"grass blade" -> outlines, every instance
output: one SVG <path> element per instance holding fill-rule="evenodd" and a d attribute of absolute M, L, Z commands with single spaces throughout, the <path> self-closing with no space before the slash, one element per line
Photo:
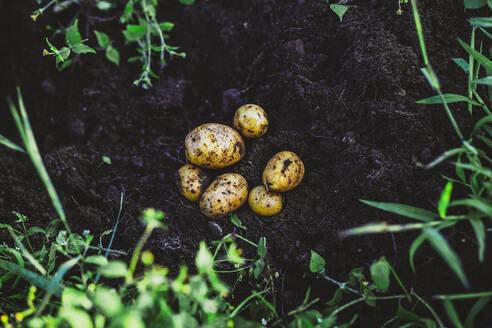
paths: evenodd
<path fill-rule="evenodd" d="M 470 46 L 460 39 L 458 39 L 459 42 L 464 49 L 478 62 L 485 67 L 487 71 L 492 70 L 492 61 L 491 61 L 485 56 L 479 52 L 470 47 Z"/>
<path fill-rule="evenodd" d="M 370 206 L 386 211 L 421 221 L 431 221 L 437 217 L 437 214 L 427 210 L 407 205 L 395 203 L 375 202 L 374 201 L 360 200 L 362 202 Z"/>
<path fill-rule="evenodd" d="M 468 328 L 473 328 L 474 326 L 474 321 L 476 317 L 483 308 L 489 303 L 492 298 L 492 296 L 487 296 L 489 297 L 483 297 L 478 300 L 472 307 L 469 312 L 465 321 L 465 327 Z"/>
<path fill-rule="evenodd" d="M 80 256 L 76 257 L 71 259 L 63 263 L 59 268 L 56 274 L 50 282 L 46 289 L 46 293 L 41 304 L 38 308 L 36 312 L 36 316 L 42 313 L 42 312 L 48 303 L 52 296 L 56 294 L 59 290 L 61 295 L 61 282 L 65 274 L 80 260 Z"/>
<path fill-rule="evenodd" d="M 447 209 L 450 202 L 453 186 L 452 182 L 448 182 L 445 187 L 442 193 L 441 194 L 440 200 L 438 204 L 438 210 L 440 217 L 444 219 L 446 216 Z"/>
<path fill-rule="evenodd" d="M 462 324 L 456 311 L 453 304 L 450 300 L 446 300 L 445 302 L 444 300 L 444 307 L 447 313 L 450 320 L 454 325 L 457 328 L 463 328 L 463 324 Z"/>
<path fill-rule="evenodd" d="M 1 135 L 0 136 L 0 144 L 2 144 L 7 147 L 14 150 L 22 152 L 26 153 L 24 152 L 26 151 L 19 146 L 13 142 Z"/>
<path fill-rule="evenodd" d="M 434 104 L 451 103 L 466 102 L 473 105 L 479 106 L 481 105 L 477 102 L 476 102 L 465 96 L 456 94 L 443 94 L 442 97 L 440 95 L 434 96 L 419 100 L 415 103 L 422 104 Z"/>
<path fill-rule="evenodd" d="M 426 239 L 427 238 L 425 234 L 423 233 L 420 235 L 414 240 L 409 250 L 409 256 L 410 264 L 411 268 L 414 273 L 416 272 L 414 261 L 414 257 L 416 252 L 418 249 Z"/>
<path fill-rule="evenodd" d="M 443 236 L 436 230 L 429 227 L 424 228 L 424 233 L 427 239 L 438 253 L 439 253 L 448 265 L 454 272 L 466 288 L 469 288 L 469 284 L 465 274 L 463 270 L 461 262 L 459 258 L 456 254 L 452 249 L 449 244 Z"/>
<path fill-rule="evenodd" d="M 469 221 L 475 233 L 476 237 L 479 247 L 478 253 L 479 261 L 482 262 L 484 261 L 485 245 L 486 247 L 485 240 L 486 237 L 485 232 L 485 228 L 483 223 L 481 219 L 477 218 L 471 218 Z"/>
<path fill-rule="evenodd" d="M 452 202 L 450 206 L 466 206 L 474 208 L 481 212 L 490 217 L 492 214 L 492 206 L 477 198 L 478 199 L 468 198 L 470 199 L 465 199 L 454 201 Z"/>
<path fill-rule="evenodd" d="M 24 268 L 9 261 L 0 260 L 0 267 L 5 270 L 17 276 L 19 276 L 28 281 L 35 286 L 42 289 L 47 290 L 52 282 L 44 277 L 34 272 Z M 52 290 L 54 295 L 61 296 L 62 291 L 61 287 L 57 286 L 59 287 Z"/>

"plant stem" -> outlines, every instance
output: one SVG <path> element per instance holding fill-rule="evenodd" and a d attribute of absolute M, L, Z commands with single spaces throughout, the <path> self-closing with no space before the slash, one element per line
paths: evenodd
<path fill-rule="evenodd" d="M 132 282 L 133 280 L 133 276 L 138 262 L 139 256 L 146 241 L 147 241 L 151 234 L 154 228 L 154 225 L 150 224 L 148 224 L 145 229 L 144 233 L 137 244 L 137 245 L 132 256 L 129 269 L 127 275 L 126 280 L 127 284 Z"/>

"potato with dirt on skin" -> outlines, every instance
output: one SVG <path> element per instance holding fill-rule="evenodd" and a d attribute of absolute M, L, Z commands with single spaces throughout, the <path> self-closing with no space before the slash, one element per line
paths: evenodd
<path fill-rule="evenodd" d="M 209 183 L 209 179 L 205 173 L 199 168 L 195 166 L 190 164 L 186 164 L 178 170 L 178 174 L 177 185 L 180 192 L 185 198 L 193 202 L 198 201 L 201 195 L 208 185 Z"/>
<path fill-rule="evenodd" d="M 283 151 L 274 155 L 268 162 L 263 172 L 262 181 L 267 190 L 270 191 L 284 192 L 292 189 L 299 185 L 303 178 L 304 172 L 305 170 L 304 165 L 300 158 L 294 153 L 290 151 Z"/>
<path fill-rule="evenodd" d="M 208 123 L 200 126 L 191 131 L 186 137 L 185 142 L 185 150 L 187 158 L 191 163 L 203 167 L 213 169 L 217 169 L 232 165 L 242 159 L 245 153 L 245 147 L 244 142 L 241 136 L 237 131 L 230 127 L 222 124 L 214 123 Z"/>
<path fill-rule="evenodd" d="M 248 199 L 248 203 L 251 209 L 256 213 L 263 216 L 271 216 L 277 214 L 282 210 L 283 204 L 283 198 L 281 194 L 276 192 L 268 191 L 266 189 L 263 185 L 260 185 L 255 187 L 250 191 Z"/>
<path fill-rule="evenodd" d="M 239 208 L 245 203 L 248 196 L 248 185 L 246 180 L 240 174 L 234 173 L 226 173 L 217 177 L 210 185 L 201 196 L 199 206 L 202 213 L 211 219 L 220 218 L 228 214 L 233 212 Z"/>
<path fill-rule="evenodd" d="M 259 106 L 254 104 L 248 104 L 240 107 L 236 112 L 234 116 L 233 123 L 234 127 L 246 138 L 258 138 L 262 136 L 267 132 L 268 126 L 268 120 L 266 112 Z"/>

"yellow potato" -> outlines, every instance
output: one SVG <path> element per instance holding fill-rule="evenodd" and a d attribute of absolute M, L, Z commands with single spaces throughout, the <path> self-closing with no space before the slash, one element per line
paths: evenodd
<path fill-rule="evenodd" d="M 199 205 L 202 213 L 210 218 L 219 218 L 233 212 L 239 208 L 245 203 L 248 196 L 248 186 L 247 182 L 240 174 L 234 173 L 226 173 L 217 177 L 205 191 L 201 196 Z"/>
<path fill-rule="evenodd" d="M 283 151 L 274 155 L 267 164 L 263 172 L 262 179 L 264 185 L 268 191 L 284 192 L 295 188 L 302 180 L 304 173 L 304 165 L 300 158 L 295 153 L 288 151 Z"/>
<path fill-rule="evenodd" d="M 193 202 L 198 201 L 201 195 L 209 183 L 209 179 L 205 173 L 199 168 L 189 164 L 187 164 L 178 169 L 178 174 L 177 185 L 180 192 L 185 198 Z"/>
<path fill-rule="evenodd" d="M 245 137 L 250 138 L 258 138 L 262 136 L 267 132 L 268 126 L 268 122 L 267 115 L 263 109 L 260 106 L 252 104 L 248 104 L 240 107 L 236 112 L 234 116 L 233 123 L 234 127 Z"/>
<path fill-rule="evenodd" d="M 217 169 L 232 165 L 242 159 L 245 153 L 245 147 L 244 142 L 240 134 L 232 128 L 225 125 L 214 123 L 208 123 L 198 127 L 193 130 L 186 136 L 185 143 L 186 156 L 190 162 L 196 165 L 201 166 L 206 168 Z"/>
<path fill-rule="evenodd" d="M 276 192 L 268 191 L 266 189 L 263 185 L 260 185 L 255 187 L 250 191 L 248 199 L 248 203 L 251 209 L 256 213 L 263 216 L 270 216 L 274 215 L 278 213 L 282 210 L 283 204 L 283 199 L 282 195 Z"/>

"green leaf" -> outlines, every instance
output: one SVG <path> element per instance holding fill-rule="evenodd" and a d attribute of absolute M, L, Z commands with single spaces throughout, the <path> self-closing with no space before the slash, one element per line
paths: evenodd
<path fill-rule="evenodd" d="M 458 39 L 459 42 L 464 49 L 476 60 L 482 65 L 484 66 L 487 71 L 491 71 L 492 69 L 492 61 L 491 61 L 485 56 L 479 52 L 475 50 L 463 41 L 460 39 Z"/>
<path fill-rule="evenodd" d="M 83 261 L 86 263 L 100 265 L 98 266 L 106 265 L 108 262 L 107 258 L 101 255 L 92 255 L 94 256 L 89 256 Z"/>
<path fill-rule="evenodd" d="M 118 312 L 122 309 L 122 305 L 121 300 L 116 290 L 98 286 L 94 293 L 93 300 L 94 303 L 106 316 L 111 317 L 116 316 Z"/>
<path fill-rule="evenodd" d="M 409 250 L 409 259 L 411 268 L 414 273 L 416 272 L 415 266 L 414 263 L 414 258 L 415 254 L 418 249 L 426 239 L 428 237 L 423 233 L 413 241 Z"/>
<path fill-rule="evenodd" d="M 483 7 L 488 2 L 485 0 L 464 0 L 464 4 L 466 9 L 477 9 Z"/>
<path fill-rule="evenodd" d="M 484 261 L 484 257 L 485 247 L 486 246 L 485 241 L 486 236 L 485 233 L 485 228 L 483 223 L 481 219 L 477 218 L 471 218 L 469 221 L 475 233 L 476 238 L 479 246 L 478 254 L 480 263 Z"/>
<path fill-rule="evenodd" d="M 264 258 L 265 257 L 267 252 L 266 243 L 266 238 L 264 237 L 260 237 L 258 244 L 257 254 L 262 258 Z"/>
<path fill-rule="evenodd" d="M 102 156 L 102 161 L 108 165 L 111 165 L 112 163 L 112 161 L 110 157 L 106 156 Z M 111 229 L 110 232 L 112 232 Z"/>
<path fill-rule="evenodd" d="M 475 327 L 474 322 L 474 321 L 476 317 L 479 313 L 489 302 L 492 298 L 491 296 L 486 296 L 488 297 L 481 297 L 472 307 L 469 312 L 465 321 L 465 327 L 467 328 L 471 328 Z"/>
<path fill-rule="evenodd" d="M 447 209 L 450 202 L 453 186 L 452 182 L 448 182 L 445 187 L 441 194 L 441 196 L 438 205 L 438 211 L 441 218 L 445 218 L 446 216 Z"/>
<path fill-rule="evenodd" d="M 386 211 L 407 217 L 423 221 L 430 221 L 437 217 L 437 214 L 427 210 L 407 205 L 395 203 L 378 202 L 363 200 L 359 200 L 362 202 L 370 206 Z"/>
<path fill-rule="evenodd" d="M 457 255 L 452 249 L 446 239 L 436 230 L 428 227 L 424 228 L 424 233 L 427 239 L 438 253 L 439 253 L 448 265 L 454 272 L 466 288 L 468 288 L 469 284 L 465 274 L 462 267 L 461 261 Z"/>
<path fill-rule="evenodd" d="M 79 309 L 67 307 L 61 307 L 58 313 L 59 317 L 67 321 L 71 328 L 92 328 L 93 326 L 90 316 L 84 311 Z"/>
<path fill-rule="evenodd" d="M 95 36 L 96 34 L 97 41 L 100 47 L 105 48 L 107 47 L 110 42 L 110 40 L 109 36 L 105 33 L 95 30 L 94 29 Z"/>
<path fill-rule="evenodd" d="M 110 2 L 102 0 L 99 0 L 96 5 L 98 9 L 102 11 L 106 11 L 110 9 L 111 9 L 112 5 Z"/>
<path fill-rule="evenodd" d="M 102 275 L 109 278 L 113 278 L 126 277 L 127 273 L 127 264 L 121 261 L 112 261 L 107 264 L 101 267 L 100 266 L 99 273 Z"/>
<path fill-rule="evenodd" d="M 63 289 L 62 298 L 62 307 L 81 307 L 87 310 L 91 308 L 92 307 L 92 303 L 88 298 L 86 294 L 86 293 L 76 289 L 68 287 L 67 287 Z"/>
<path fill-rule="evenodd" d="M 118 66 L 119 66 L 120 56 L 118 50 L 111 45 L 109 45 L 106 49 L 106 57 L 109 61 L 114 63 Z"/>
<path fill-rule="evenodd" d="M 241 221 L 236 214 L 232 214 L 230 217 L 230 219 L 231 223 L 235 225 L 237 227 L 244 230 L 247 230 L 247 227 L 243 225 Z"/>
<path fill-rule="evenodd" d="M 1 135 L 0 136 L 0 144 L 2 144 L 7 147 L 17 151 L 23 152 L 25 153 L 24 149 L 23 149 L 19 146 L 14 143 L 8 139 Z"/>
<path fill-rule="evenodd" d="M 34 272 L 24 268 L 9 261 L 0 260 L 0 268 L 13 274 L 17 276 L 21 276 L 22 278 L 26 280 L 30 283 L 39 288 L 45 289 L 45 290 L 49 288 L 51 281 L 40 275 Z M 54 292 L 56 296 L 61 296 L 62 292 L 62 288 L 59 286 Z"/>
<path fill-rule="evenodd" d="M 201 241 L 200 244 L 199 249 L 196 255 L 195 263 L 199 273 L 207 273 L 212 271 L 213 269 L 213 258 L 211 253 L 205 243 L 205 242 Z"/>
<path fill-rule="evenodd" d="M 492 17 L 472 17 L 474 18 L 469 19 L 469 21 L 472 26 L 476 26 L 481 27 L 488 28 L 492 27 Z"/>
<path fill-rule="evenodd" d="M 30 236 L 34 235 L 35 234 L 40 233 L 44 235 L 46 235 L 46 234 L 45 230 L 39 227 L 35 226 L 28 228 L 28 232 L 27 235 Z"/>
<path fill-rule="evenodd" d="M 311 251 L 311 256 L 309 266 L 311 272 L 314 273 L 318 273 L 323 271 L 325 267 L 326 263 L 326 261 L 317 253 L 312 250 Z"/>
<path fill-rule="evenodd" d="M 480 199 L 476 199 L 468 198 L 470 199 L 465 199 L 453 201 L 450 206 L 462 206 L 460 205 L 471 207 L 476 209 L 480 211 L 486 215 L 490 216 L 492 212 L 492 206 L 488 204 Z"/>
<path fill-rule="evenodd" d="M 72 60 L 70 59 L 66 60 L 65 60 L 62 65 L 58 67 L 59 72 L 64 70 L 70 66 L 71 66 L 72 62 Z"/>
<path fill-rule="evenodd" d="M 388 266 L 387 262 L 383 257 L 376 262 L 371 265 L 370 270 L 371 276 L 373 281 L 376 286 L 381 292 L 385 292 L 388 290 L 390 283 L 389 274 L 390 276 L 390 270 Z"/>
<path fill-rule="evenodd" d="M 343 297 L 343 290 L 340 288 L 338 288 L 335 292 L 331 300 L 330 300 L 325 303 L 329 306 L 334 306 L 338 304 L 339 304 Z"/>
<path fill-rule="evenodd" d="M 404 321 L 409 322 L 415 322 L 419 320 L 420 318 L 418 315 L 413 312 L 407 310 L 402 307 L 400 303 L 399 305 L 396 314 L 397 317 Z"/>
<path fill-rule="evenodd" d="M 473 83 L 479 84 L 483 85 L 492 86 L 492 76 L 488 76 L 480 79 L 474 80 L 471 82 Z"/>
<path fill-rule="evenodd" d="M 124 36 L 127 41 L 132 42 L 136 41 L 140 39 L 146 34 L 147 30 L 147 26 L 145 25 L 135 25 L 130 24 L 126 25 L 126 30 L 123 31 Z"/>
<path fill-rule="evenodd" d="M 73 45 L 72 49 L 75 53 L 79 54 L 92 53 L 96 53 L 95 49 L 92 48 L 88 46 L 81 42 L 77 43 L 78 44 Z"/>
<path fill-rule="evenodd" d="M 472 134 L 476 134 L 483 126 L 489 123 L 492 123 L 492 115 L 487 115 L 481 119 L 475 124 L 473 129 Z"/>
<path fill-rule="evenodd" d="M 443 303 L 445 309 L 451 322 L 453 323 L 456 328 L 463 328 L 463 326 L 455 309 L 454 306 L 450 300 L 445 300 Z"/>
<path fill-rule="evenodd" d="M 258 279 L 265 266 L 265 262 L 264 262 L 263 258 L 261 258 L 256 261 L 255 260 L 253 272 L 255 279 Z"/>
<path fill-rule="evenodd" d="M 74 23 L 69 27 L 67 28 L 65 33 L 65 37 L 67 44 L 71 46 L 76 44 L 82 41 L 82 38 L 78 28 L 78 19 L 75 19 Z"/>
<path fill-rule="evenodd" d="M 348 6 L 339 4 L 330 4 L 330 9 L 339 17 L 340 21 L 341 23 L 348 8 Z"/>
<path fill-rule="evenodd" d="M 453 58 L 452 60 L 466 73 L 470 72 L 469 71 L 469 64 L 465 59 L 461 58 Z"/>
<path fill-rule="evenodd" d="M 456 94 L 444 94 L 443 97 L 446 103 L 468 102 L 474 105 L 480 106 L 480 104 L 479 103 L 469 99 L 468 97 Z M 428 98 L 422 99 L 417 101 L 418 104 L 440 104 L 444 102 L 438 94 L 437 96 L 433 96 Z"/>
<path fill-rule="evenodd" d="M 180 3 L 184 5 L 193 5 L 195 2 L 195 0 L 179 0 Z"/>
<path fill-rule="evenodd" d="M 159 27 L 163 32 L 167 32 L 171 31 L 174 27 L 174 24 L 171 22 L 161 22 L 160 24 L 159 22 Z"/>

